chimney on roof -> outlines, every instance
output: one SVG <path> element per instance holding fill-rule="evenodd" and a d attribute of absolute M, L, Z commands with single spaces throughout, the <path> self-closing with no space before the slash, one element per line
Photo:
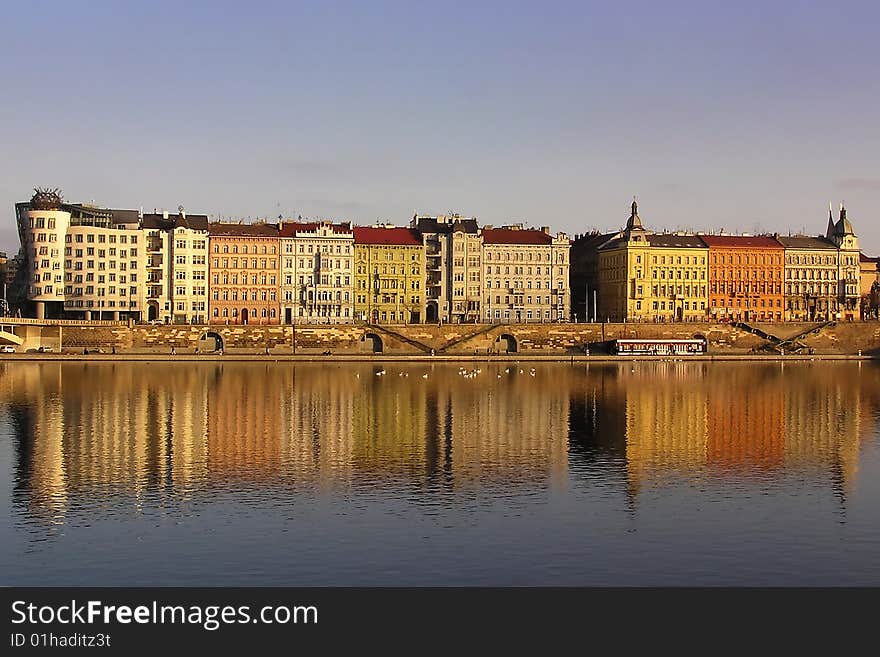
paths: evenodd
<path fill-rule="evenodd" d="M 162 215 L 163 215 L 163 219 L 167 219 L 169 218 L 169 214 L 167 210 L 163 210 Z"/>
<path fill-rule="evenodd" d="M 541 231 L 548 235 L 550 235 L 551 234 L 549 226 L 543 226 L 542 228 L 541 226 Z"/>

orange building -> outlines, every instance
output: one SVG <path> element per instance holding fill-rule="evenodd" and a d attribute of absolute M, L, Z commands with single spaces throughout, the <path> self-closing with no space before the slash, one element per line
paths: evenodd
<path fill-rule="evenodd" d="M 210 287 L 209 312 L 211 324 L 278 324 L 280 312 L 280 240 L 278 227 L 274 224 L 262 223 L 246 224 L 210 223 L 209 227 L 210 251 L 209 267 Z"/>
<path fill-rule="evenodd" d="M 770 236 L 745 236 L 701 235 L 701 239 L 709 248 L 708 278 L 709 282 L 709 318 L 713 321 L 783 321 L 784 246 Z"/>

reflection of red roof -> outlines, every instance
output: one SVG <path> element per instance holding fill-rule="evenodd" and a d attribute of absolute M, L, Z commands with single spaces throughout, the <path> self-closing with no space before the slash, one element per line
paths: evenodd
<path fill-rule="evenodd" d="M 743 236 L 721 235 L 700 235 L 700 237 L 709 247 L 734 248 L 758 248 L 783 249 L 782 244 L 773 238 L 768 236 Z"/>
<path fill-rule="evenodd" d="M 282 222 L 281 227 L 279 232 L 281 237 L 295 237 L 296 233 L 300 233 L 307 232 L 312 233 L 316 232 L 318 228 L 321 224 L 317 222 Z M 341 234 L 351 234 L 351 228 L 350 224 L 331 223 L 333 224 L 328 224 L 334 233 Z"/>
<path fill-rule="evenodd" d="M 531 229 L 506 229 L 504 228 L 492 229 L 485 228 L 482 232 L 483 240 L 484 244 L 510 244 L 533 245 L 548 245 L 552 243 L 552 237 L 543 231 Z"/>
<path fill-rule="evenodd" d="M 355 244 L 395 245 L 409 245 L 422 246 L 422 240 L 419 232 L 410 228 L 398 227 L 387 228 L 381 227 L 370 227 L 357 226 L 353 227 L 354 237 Z"/>

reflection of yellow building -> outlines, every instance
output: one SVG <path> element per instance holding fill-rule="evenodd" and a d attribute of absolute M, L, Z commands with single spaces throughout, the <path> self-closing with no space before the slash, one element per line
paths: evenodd
<path fill-rule="evenodd" d="M 626 403 L 626 456 L 631 483 L 636 483 L 656 472 L 668 470 L 684 471 L 705 465 L 707 458 L 708 420 L 708 402 L 704 387 L 705 366 L 692 363 L 680 368 L 677 363 L 640 364 L 638 376 L 630 378 Z M 657 378 L 665 378 L 664 385 L 657 385 Z"/>
<path fill-rule="evenodd" d="M 96 514 L 109 505 L 125 507 L 209 495 L 220 486 L 246 490 L 375 492 L 430 489 L 486 495 L 532 491 L 554 481 L 590 486 L 590 469 L 599 468 L 605 480 L 625 482 L 627 490 L 637 492 L 652 482 L 690 476 L 766 476 L 786 467 L 847 491 L 855 485 L 862 437 L 873 431 L 880 386 L 880 368 L 847 364 L 719 364 L 680 362 L 593 365 L 541 364 L 532 377 L 528 368 L 481 363 L 476 377 L 461 376 L 456 365 L 400 364 L 301 364 L 235 363 L 187 365 L 155 363 L 147 367 L 123 363 L 0 363 L 0 413 L 9 417 L 17 438 L 16 475 L 28 513 L 47 522 L 62 522 L 73 508 Z"/>
<path fill-rule="evenodd" d="M 863 426 L 864 418 L 876 408 L 877 399 L 868 399 L 863 391 L 880 389 L 880 369 L 827 362 L 814 364 L 727 364 L 722 366 L 693 363 L 641 363 L 632 368 L 622 368 L 618 376 L 625 381 L 626 454 L 629 482 L 637 490 L 645 483 L 665 476 L 699 472 L 704 475 L 739 476 L 777 470 L 783 467 L 841 481 L 845 489 L 851 489 L 856 479 L 862 438 L 871 429 Z"/>

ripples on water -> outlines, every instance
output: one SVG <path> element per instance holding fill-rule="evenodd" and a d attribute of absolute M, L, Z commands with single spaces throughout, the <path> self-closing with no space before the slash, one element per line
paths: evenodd
<path fill-rule="evenodd" d="M 480 373 L 463 377 L 459 365 L 0 363 L 0 462 L 5 502 L 0 534 L 3 584 L 527 584 L 880 584 L 880 448 L 877 436 L 880 367 L 847 363 L 728 364 L 660 362 L 612 365 L 534 364 L 467 364 Z"/>

